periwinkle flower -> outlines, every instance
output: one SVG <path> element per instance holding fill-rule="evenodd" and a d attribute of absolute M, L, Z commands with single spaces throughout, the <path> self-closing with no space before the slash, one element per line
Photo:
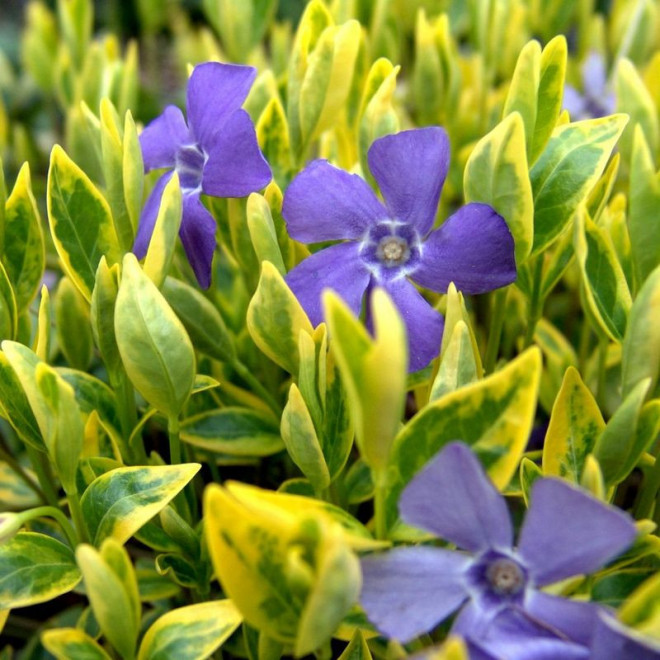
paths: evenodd
<path fill-rule="evenodd" d="M 565 84 L 563 106 L 569 113 L 573 121 L 602 117 L 614 113 L 616 102 L 615 96 L 608 86 L 605 61 L 602 55 L 596 51 L 591 51 L 585 59 L 581 68 L 583 89 L 582 93 L 569 84 Z"/>
<path fill-rule="evenodd" d="M 513 238 L 504 220 L 487 204 L 471 203 L 460 208 L 437 229 L 433 229 L 439 198 L 449 166 L 449 141 L 442 127 L 425 127 L 387 136 L 374 141 L 368 152 L 368 164 L 384 198 L 384 205 L 363 179 L 332 166 L 325 160 L 312 161 L 292 182 L 285 193 L 282 212 L 290 234 L 296 240 L 307 243 L 344 239 L 348 240 L 316 252 L 288 273 L 286 280 L 315 326 L 322 321 L 321 292 L 326 286 L 339 293 L 357 316 L 361 311 L 364 294 L 376 286 L 385 288 L 394 301 L 407 326 L 411 372 L 424 367 L 438 354 L 444 323 L 442 316 L 428 304 L 409 280 L 436 292 L 444 292 L 452 280 L 460 291 L 470 294 L 482 293 L 514 282 L 516 275 Z"/>
<path fill-rule="evenodd" d="M 601 607 L 593 603 L 570 600 L 546 593 L 540 588 L 572 576 L 593 572 L 630 545 L 636 536 L 634 523 L 625 513 L 607 505 L 561 479 L 541 478 L 532 487 L 530 507 L 521 529 L 516 548 L 513 544 L 513 529 L 504 499 L 490 482 L 474 454 L 462 443 L 449 443 L 413 479 L 403 492 L 398 506 L 403 521 L 437 535 L 468 552 L 428 546 L 403 547 L 362 559 L 363 585 L 361 603 L 370 620 L 387 636 L 406 642 L 431 629 L 460 608 L 451 630 L 468 640 L 477 657 L 531 658 L 530 647 L 545 649 L 543 658 L 585 658 Z"/>
<path fill-rule="evenodd" d="M 210 285 L 212 260 L 215 247 L 216 222 L 199 198 L 202 193 L 218 197 L 243 197 L 264 187 L 271 180 L 271 171 L 259 148 L 253 123 L 245 110 L 241 109 L 257 73 L 253 67 L 211 62 L 195 66 L 188 83 L 186 105 L 187 123 L 180 109 L 170 104 L 162 114 L 145 127 L 139 138 L 146 171 L 163 168 L 172 168 L 158 180 L 143 209 L 133 250 L 139 259 L 146 254 L 157 216 L 163 191 L 173 172 L 178 173 L 183 197 L 183 210 L 180 235 L 186 254 L 200 285 L 205 289 Z"/>

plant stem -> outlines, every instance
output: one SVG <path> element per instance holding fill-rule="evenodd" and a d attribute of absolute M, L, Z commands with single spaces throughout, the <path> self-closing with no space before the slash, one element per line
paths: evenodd
<path fill-rule="evenodd" d="M 30 477 L 16 460 L 4 447 L 0 447 L 0 460 L 5 461 L 16 474 L 42 501 L 47 502 L 46 497 L 42 489 Z"/>
<path fill-rule="evenodd" d="M 170 415 L 168 418 L 168 431 L 170 455 L 170 464 L 175 465 L 182 463 L 181 454 L 181 445 L 179 433 L 180 430 L 178 416 L 174 415 Z"/>
<path fill-rule="evenodd" d="M 536 262 L 534 270 L 534 277 L 532 287 L 532 292 L 528 307 L 528 323 L 524 343 L 525 348 L 529 347 L 533 342 L 536 327 L 537 323 L 541 316 L 543 307 L 543 301 L 541 298 L 541 283 L 543 271 L 543 260 L 542 256 L 538 256 Z"/>
<path fill-rule="evenodd" d="M 387 539 L 387 522 L 386 517 L 385 502 L 387 491 L 385 480 L 385 471 L 383 470 L 378 472 L 374 471 L 375 485 L 374 500 L 375 533 L 376 539 Z"/>
<path fill-rule="evenodd" d="M 45 497 L 47 503 L 52 506 L 57 507 L 59 503 L 59 497 L 54 485 L 54 479 L 48 461 L 47 456 L 41 452 L 26 444 L 26 451 Z"/>
<path fill-rule="evenodd" d="M 275 414 L 278 419 L 281 417 L 282 412 L 282 408 L 268 391 L 243 363 L 237 358 L 232 364 L 232 366 L 238 375 L 249 384 L 253 391 L 259 395 L 267 404 Z"/>
<path fill-rule="evenodd" d="M 495 291 L 491 296 L 492 308 L 492 313 L 490 326 L 484 363 L 484 370 L 487 375 L 494 370 L 499 350 L 505 317 L 507 295 L 509 287 Z"/>
<path fill-rule="evenodd" d="M 72 548 L 75 548 L 79 542 L 79 537 L 75 530 L 61 510 L 59 508 L 51 506 L 41 506 L 25 512 L 23 514 L 29 514 L 29 518 L 26 517 L 26 521 L 29 519 L 33 519 L 47 516 L 56 520 L 65 534 Z"/>
<path fill-rule="evenodd" d="M 75 488 L 70 491 L 72 492 L 67 492 L 67 499 L 72 520 L 78 533 L 78 537 L 81 542 L 89 542 L 89 537 L 83 513 L 81 508 L 79 494 Z"/>
<path fill-rule="evenodd" d="M 598 367 L 598 377 L 596 395 L 596 399 L 600 405 L 602 405 L 605 389 L 607 365 L 607 356 L 609 343 L 608 338 L 604 337 L 599 340 Z"/>

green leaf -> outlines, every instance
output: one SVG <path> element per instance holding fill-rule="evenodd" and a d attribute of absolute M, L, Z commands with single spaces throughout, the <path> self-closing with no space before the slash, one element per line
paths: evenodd
<path fill-rule="evenodd" d="M 82 630 L 75 628 L 58 628 L 44 631 L 41 635 L 41 641 L 47 651 L 55 656 L 56 660 L 111 660 L 110 657 L 96 641 Z"/>
<path fill-rule="evenodd" d="M 183 420 L 180 429 L 181 438 L 184 442 L 208 451 L 236 456 L 267 456 L 282 451 L 284 445 L 280 436 L 277 422 L 272 415 L 255 410 L 237 407 L 225 407 L 221 409 L 207 411 Z"/>
<path fill-rule="evenodd" d="M 297 299 L 287 285 L 276 267 L 266 260 L 262 265 L 261 274 L 257 288 L 248 308 L 247 317 L 247 327 L 252 338 L 261 351 L 291 374 L 297 374 L 299 365 L 298 340 L 300 331 L 313 335 L 312 325 Z"/>
<path fill-rule="evenodd" d="M 521 264 L 531 251 L 534 234 L 534 207 L 525 148 L 525 132 L 522 116 L 517 112 L 510 114 L 488 134 L 477 143 L 467 162 L 464 173 L 464 186 L 466 201 L 488 203 L 504 218 L 515 240 L 516 261 Z"/>
<path fill-rule="evenodd" d="M 348 407 L 347 393 L 341 383 L 339 371 L 335 365 L 327 364 L 330 371 L 329 379 L 326 384 L 325 399 L 325 410 L 323 428 L 320 439 L 321 444 L 326 463 L 332 480 L 343 470 L 352 448 L 354 435 Z M 325 347 L 319 359 L 325 360 Z"/>
<path fill-rule="evenodd" d="M 254 249 L 260 262 L 267 261 L 273 264 L 282 276 L 286 275 L 286 270 L 277 237 L 269 204 L 264 197 L 256 193 L 252 193 L 248 198 L 247 205 L 247 223 Z"/>
<path fill-rule="evenodd" d="M 546 147 L 532 168 L 530 174 L 534 200 L 534 237 L 532 255 L 537 254 L 555 240 L 566 228 L 580 202 L 584 200 L 601 175 L 612 150 L 625 127 L 627 118 L 621 114 L 563 125 L 556 128 Z"/>
<path fill-rule="evenodd" d="M 150 239 L 143 267 L 143 271 L 154 283 L 158 288 L 162 284 L 169 270 L 173 258 L 182 218 L 182 195 L 178 176 L 175 172 L 166 185 L 163 191 L 153 232 Z"/>
<path fill-rule="evenodd" d="M 109 206 L 89 178 L 69 157 L 60 146 L 56 145 L 52 151 L 48 179 L 48 216 L 53 241 L 65 271 L 86 299 L 90 301 L 95 282 L 95 277 L 100 259 L 104 255 L 111 264 L 119 261 L 120 255 L 118 242 Z"/>
<path fill-rule="evenodd" d="M 37 320 L 37 325 L 33 343 L 33 349 L 36 355 L 43 361 L 48 361 L 50 357 L 51 341 L 51 329 L 52 317 L 49 290 L 46 285 L 43 285 L 41 290 Z"/>
<path fill-rule="evenodd" d="M 91 324 L 94 339 L 100 351 L 111 378 L 115 378 L 122 368 L 121 359 L 117 345 L 115 331 L 115 306 L 119 285 L 119 265 L 108 266 L 105 257 L 101 257 L 96 275 L 96 280 L 92 295 L 90 312 Z"/>
<path fill-rule="evenodd" d="M 1 351 L 0 356 L 0 406 L 3 416 L 8 420 L 23 442 L 35 449 L 42 452 L 46 451 L 36 419 L 24 390 L 20 379 L 14 369 L 10 360 L 5 353 Z M 5 347 L 3 342 L 3 351 Z"/>
<path fill-rule="evenodd" d="M 616 255 L 608 231 L 597 226 L 589 217 L 585 208 L 581 207 L 576 216 L 575 227 L 575 250 L 582 274 L 585 296 L 590 311 L 605 335 L 614 341 L 620 342 L 623 338 L 632 301 L 625 276 Z"/>
<path fill-rule="evenodd" d="M 8 339 L 12 340 L 16 338 L 18 327 L 18 312 L 15 294 L 11 283 L 2 262 L 0 262 L 0 340 Z"/>
<path fill-rule="evenodd" d="M 607 486 L 611 486 L 621 482 L 633 469 L 641 455 L 643 448 L 636 446 L 635 440 L 637 433 L 637 427 L 644 400 L 649 388 L 650 380 L 646 379 L 640 382 L 633 388 L 609 421 L 597 440 L 594 449 L 594 454 L 600 465 Z"/>
<path fill-rule="evenodd" d="M 82 578 L 71 549 L 53 538 L 43 534 L 28 532 L 19 532 L 16 536 L 0 545 L 0 609 L 10 609 L 29 606 L 48 601 L 72 590 Z"/>
<path fill-rule="evenodd" d="M 372 656 L 361 629 L 356 629 L 349 643 L 337 660 L 372 660 Z"/>
<path fill-rule="evenodd" d="M 289 129 L 285 111 L 278 96 L 271 98 L 259 117 L 256 127 L 258 142 L 265 157 L 272 169 L 274 178 L 281 186 L 285 186 L 290 179 L 292 167 L 291 146 L 290 142 Z M 273 258 L 262 257 L 276 263 Z"/>
<path fill-rule="evenodd" d="M 124 543 L 141 527 L 169 503 L 193 477 L 200 467 L 198 464 L 183 464 L 170 466 L 152 466 L 117 468 L 97 477 L 86 490 L 81 499 L 81 507 L 94 545 L 99 546 L 104 539 L 111 537 L 119 543 Z"/>
<path fill-rule="evenodd" d="M 236 357 L 233 339 L 219 311 L 199 290 L 177 279 L 167 277 L 162 287 L 162 294 L 180 319 L 189 335 L 196 349 L 217 360 L 232 363 Z"/>
<path fill-rule="evenodd" d="M 195 375 L 195 357 L 193 347 L 183 325 L 151 280 L 143 273 L 134 255 L 129 253 L 124 256 L 122 277 L 117 298 L 115 313 L 115 330 L 118 347 L 126 372 L 135 387 L 149 403 L 169 416 L 177 416 L 190 395 Z"/>
<path fill-rule="evenodd" d="M 660 263 L 660 223 L 655 214 L 660 205 L 660 171 L 656 171 L 651 150 L 641 128 L 635 127 L 630 169 L 629 217 L 628 222 L 634 267 L 640 287 L 650 274 Z"/>
<path fill-rule="evenodd" d="M 123 140 L 123 153 L 122 176 L 124 191 L 124 199 L 127 211 L 132 227 L 133 236 L 137 231 L 142 205 L 144 181 L 144 168 L 142 154 L 136 126 L 130 111 L 127 111 L 125 116 Z"/>
<path fill-rule="evenodd" d="M 388 524 L 392 526 L 397 516 L 397 504 L 400 493 L 422 466 L 426 463 L 443 447 L 450 442 L 458 439 L 471 446 L 478 456 L 497 487 L 502 490 L 509 482 L 516 470 L 533 424 L 541 369 L 541 353 L 533 346 L 493 375 L 448 394 L 429 404 L 401 429 L 395 440 L 389 461 L 387 506 Z"/>
<path fill-rule="evenodd" d="M 658 642 L 658 630 L 660 626 L 660 574 L 656 573 L 636 589 L 628 598 L 619 611 L 619 618 L 626 625 L 631 627 L 641 634 L 645 633 L 653 637 L 656 649 Z"/>
<path fill-rule="evenodd" d="M 605 427 L 601 413 L 593 396 L 580 377 L 579 372 L 570 366 L 566 371 L 562 386 L 553 407 L 544 444 L 542 466 L 544 475 L 559 476 L 579 485 L 586 458 L 594 449 L 597 438 Z"/>
<path fill-rule="evenodd" d="M 20 477 L 8 463 L 0 461 L 0 510 L 5 511 L 20 511 L 38 506 L 42 503 L 40 496 Z M 36 476 L 31 470 L 23 468 L 32 483 L 36 484 L 37 480 Z"/>
<path fill-rule="evenodd" d="M 629 159 L 631 152 L 634 134 L 638 125 L 640 126 L 652 152 L 657 153 L 660 140 L 660 130 L 657 112 L 653 99 L 642 78 L 632 62 L 624 58 L 618 60 L 614 84 L 618 112 L 629 114 L 630 122 L 623 134 L 620 141 L 619 146 L 625 160 Z"/>
<path fill-rule="evenodd" d="M 324 294 L 324 309 L 332 342 L 331 346 L 348 396 L 348 404 L 356 434 L 356 439 L 362 456 L 374 471 L 383 470 L 387 464 L 391 445 L 402 418 L 406 388 L 407 366 L 407 346 L 404 323 L 395 306 L 385 291 L 376 288 L 371 297 L 372 311 L 376 336 L 373 340 L 362 324 L 339 297 L 331 291 Z"/>
<path fill-rule="evenodd" d="M 69 278 L 64 275 L 59 282 L 54 303 L 56 337 L 60 348 L 70 366 L 85 372 L 90 365 L 93 355 L 93 338 L 90 323 L 90 311 L 89 304 L 82 296 Z"/>
<path fill-rule="evenodd" d="M 15 290 L 18 313 L 26 309 L 34 298 L 39 287 L 44 272 L 45 260 L 44 240 L 38 208 L 31 187 L 29 166 L 26 162 L 19 172 L 12 192 L 6 202 L 4 224 L 3 263 Z"/>
<path fill-rule="evenodd" d="M 290 457 L 319 492 L 330 484 L 330 476 L 314 425 L 312 418 L 298 387 L 293 383 L 290 388 L 288 400 L 282 414 L 281 425 L 281 435 Z"/>
<path fill-rule="evenodd" d="M 43 411 L 47 413 L 47 418 L 39 420 L 44 439 L 50 455 L 57 468 L 58 475 L 67 494 L 77 492 L 76 481 L 76 471 L 82 451 L 84 430 L 79 408 L 72 387 L 56 374 L 54 369 L 41 361 L 36 366 L 34 375 L 37 389 L 42 401 Z"/>
<path fill-rule="evenodd" d="M 138 660 L 165 660 L 170 657 L 182 660 L 203 660 L 213 654 L 230 636 L 238 627 L 242 621 L 242 616 L 230 599 L 200 603 L 175 609 L 158 618 L 146 632 L 140 647 Z"/>
<path fill-rule="evenodd" d="M 432 385 L 429 400 L 434 401 L 449 393 L 478 380 L 477 365 L 475 361 L 470 330 L 464 321 L 460 320 L 454 326 L 449 343 L 442 355 L 437 375 Z"/>
<path fill-rule="evenodd" d="M 94 612 L 94 616 L 106 638 L 119 653 L 122 658 L 133 658 L 140 625 L 141 608 L 135 572 L 129 556 L 125 549 L 113 539 L 109 538 L 103 542 L 100 552 L 88 544 L 80 544 L 76 550 L 76 558 L 84 579 L 86 593 Z"/>
<path fill-rule="evenodd" d="M 651 396 L 655 396 L 660 370 L 660 334 L 658 330 L 660 323 L 660 264 L 651 272 L 638 294 L 631 308 L 623 344 L 622 363 L 622 373 L 623 395 L 627 396 L 640 381 L 651 378 L 651 384 L 649 390 Z"/>

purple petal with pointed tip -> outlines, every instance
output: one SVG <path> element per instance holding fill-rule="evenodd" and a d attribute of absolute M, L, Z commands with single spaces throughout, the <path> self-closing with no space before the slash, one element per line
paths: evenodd
<path fill-rule="evenodd" d="M 404 278 L 394 280 L 379 282 L 389 293 L 403 318 L 406 326 L 408 341 L 409 363 L 408 368 L 411 373 L 425 367 L 439 354 L 444 326 L 444 318 L 421 295 L 413 285 Z"/>
<path fill-rule="evenodd" d="M 605 96 L 605 92 L 607 75 L 604 57 L 598 51 L 591 51 L 584 61 L 582 68 L 583 87 L 586 95 L 595 100 Z"/>
<path fill-rule="evenodd" d="M 179 234 L 185 251 L 200 286 L 205 289 L 210 286 L 211 280 L 212 261 L 216 243 L 215 235 L 216 229 L 216 222 L 209 212 L 201 202 L 198 195 L 194 194 L 183 195 L 183 210 L 181 226 Z"/>
<path fill-rule="evenodd" d="M 357 175 L 352 175 L 333 166 L 325 160 L 315 160 L 293 179 L 284 196 L 282 212 L 290 235 L 296 240 L 307 243 L 331 240 L 362 238 L 370 226 L 388 217 L 387 211 L 366 182 Z"/>
<path fill-rule="evenodd" d="M 361 560 L 363 583 L 360 601 L 368 617 L 383 633 L 404 643 L 433 628 L 458 608 L 467 597 L 463 574 L 470 562 L 469 558 L 460 553 L 437 548 L 419 547 L 398 548 L 379 555 L 370 556 Z"/>
<path fill-rule="evenodd" d="M 636 530 L 631 518 L 621 511 L 605 504 L 566 482 L 551 477 L 536 481 L 532 489 L 531 504 L 521 530 L 518 549 L 530 571 L 530 575 L 537 586 L 543 586 L 575 575 L 593 572 L 627 548 L 635 540 Z"/>
<path fill-rule="evenodd" d="M 513 534 L 510 518 L 504 499 L 487 477 L 478 459 L 465 444 L 454 442 L 445 446 L 413 479 L 403 491 L 399 503 L 401 518 L 407 523 L 431 532 L 465 549 L 477 552 L 492 548 L 505 550 L 511 547 Z"/>
<path fill-rule="evenodd" d="M 208 62 L 195 67 L 188 82 L 187 95 L 187 115 L 189 127 L 197 142 L 208 152 L 216 132 L 221 129 L 230 116 L 241 107 L 247 96 L 256 76 L 256 69 L 248 66 Z"/>
<path fill-rule="evenodd" d="M 359 246 L 353 241 L 332 246 L 315 253 L 300 263 L 286 275 L 286 281 L 310 319 L 314 327 L 323 321 L 323 312 L 320 293 L 326 288 L 333 289 L 342 297 L 356 316 L 360 313 L 363 296 L 368 284 L 370 275 L 358 257 Z"/>
<path fill-rule="evenodd" d="M 271 179 L 271 170 L 259 148 L 255 128 L 249 115 L 243 110 L 237 110 L 230 116 L 222 127 L 208 142 L 207 154 L 208 158 L 203 168 L 202 189 L 206 194 L 218 197 L 244 197 L 265 187 Z"/>
<path fill-rule="evenodd" d="M 132 251 L 138 259 L 142 259 L 146 255 L 148 248 L 158 215 L 160 204 L 164 189 L 172 176 L 173 172 L 170 171 L 165 173 L 158 179 L 147 200 L 143 208 L 140 216 L 138 228 Z"/>
<path fill-rule="evenodd" d="M 445 130 L 440 127 L 427 127 L 400 132 L 377 139 L 370 147 L 368 153 L 369 167 L 394 218 L 413 225 L 421 235 L 425 235 L 431 228 L 434 222 L 441 190 L 447 174 L 450 158 L 449 141 Z"/>
<path fill-rule="evenodd" d="M 567 84 L 564 88 L 563 104 L 563 108 L 568 111 L 572 120 L 577 120 L 585 118 L 586 108 L 586 101 L 580 92 L 572 86 Z"/>
<path fill-rule="evenodd" d="M 590 660 L 660 660 L 660 644 L 657 639 L 650 638 L 625 626 L 609 614 L 601 613 L 598 619 L 591 648 Z"/>
<path fill-rule="evenodd" d="M 142 152 L 145 172 L 155 169 L 167 167 L 174 167 L 176 162 L 176 151 L 181 145 L 191 143 L 192 139 L 181 110 L 171 105 L 166 107 L 162 114 L 156 118 L 145 127 L 139 136 L 139 140 Z"/>
<path fill-rule="evenodd" d="M 513 238 L 504 220 L 487 204 L 471 203 L 462 207 L 443 223 L 441 227 L 431 233 L 423 245 L 420 266 L 410 275 L 413 280 L 426 288 L 440 292 L 446 291 L 449 283 L 453 281 L 459 290 L 469 294 L 483 293 L 511 283 L 516 279 L 516 270 Z"/>
<path fill-rule="evenodd" d="M 600 608 L 595 603 L 571 600 L 551 595 L 540 591 L 532 590 L 526 599 L 524 607 L 525 611 L 535 619 L 549 626 L 560 634 L 579 644 L 588 645 L 591 640 Z"/>
<path fill-rule="evenodd" d="M 587 647 L 564 639 L 554 634 L 527 617 L 525 613 L 513 608 L 507 608 L 492 619 L 485 629 L 476 634 L 468 632 L 468 639 L 473 645 L 497 658 L 503 658 L 519 660 L 586 660 L 590 655 Z"/>

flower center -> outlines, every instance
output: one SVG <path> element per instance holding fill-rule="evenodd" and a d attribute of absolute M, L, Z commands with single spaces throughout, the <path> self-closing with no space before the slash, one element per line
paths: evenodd
<path fill-rule="evenodd" d="M 404 264 L 409 260 L 411 252 L 408 243 L 405 238 L 397 236 L 385 236 L 379 242 L 376 251 L 377 258 L 387 267 L 399 266 Z"/>
<path fill-rule="evenodd" d="M 197 144 L 183 145 L 177 150 L 176 157 L 176 164 L 175 169 L 179 177 L 180 183 L 182 189 L 196 189 L 200 187 L 202 178 L 204 164 L 206 159 L 204 154 Z"/>
<path fill-rule="evenodd" d="M 513 595 L 519 593 L 525 585 L 526 579 L 522 569 L 514 560 L 505 557 L 501 557 L 489 563 L 486 569 L 485 576 L 487 581 L 494 592 L 501 595 Z"/>

